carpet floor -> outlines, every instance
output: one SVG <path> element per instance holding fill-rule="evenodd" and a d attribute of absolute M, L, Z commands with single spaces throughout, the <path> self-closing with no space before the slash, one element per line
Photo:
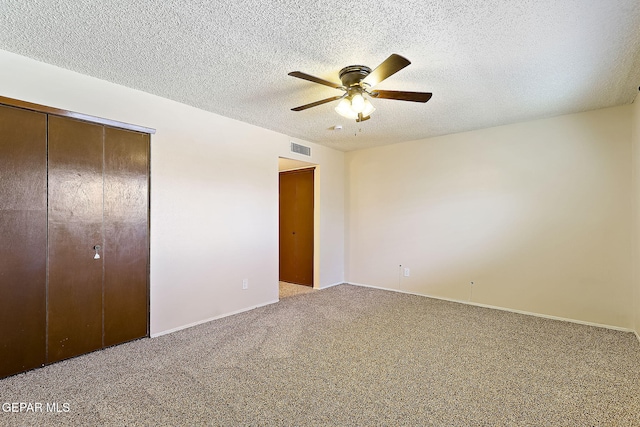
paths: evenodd
<path fill-rule="evenodd" d="M 284 282 L 279 282 L 279 299 L 286 298 L 292 296 L 315 292 L 316 290 L 309 286 L 300 285 Z"/>
<path fill-rule="evenodd" d="M 277 303 L 153 339 L 143 339 L 0 380 L 0 426 L 68 425 L 145 426 L 325 426 L 640 426 L 640 344 L 633 334 L 351 285 L 343 285 L 282 299 Z M 21 404 L 43 404 L 43 411 L 10 412 Z"/>

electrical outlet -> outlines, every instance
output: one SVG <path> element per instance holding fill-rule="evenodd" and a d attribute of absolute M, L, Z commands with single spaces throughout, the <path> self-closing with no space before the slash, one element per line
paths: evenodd
<path fill-rule="evenodd" d="M 410 269 L 408 268 L 404 268 L 404 272 L 403 273 L 404 277 L 409 277 L 410 275 Z"/>
<path fill-rule="evenodd" d="M 246 290 L 247 288 L 248 290 L 248 279 L 243 279 L 242 285 L 242 289 Z"/>

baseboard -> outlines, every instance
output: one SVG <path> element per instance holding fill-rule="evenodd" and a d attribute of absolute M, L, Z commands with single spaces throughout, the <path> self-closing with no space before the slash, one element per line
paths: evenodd
<path fill-rule="evenodd" d="M 150 335 L 151 338 L 155 338 L 192 327 L 215 320 L 238 314 L 249 311 L 254 309 L 273 304 L 279 302 L 279 300 L 275 300 L 257 305 L 216 316 L 171 329 L 156 333 Z"/>
<path fill-rule="evenodd" d="M 567 318 L 520 310 L 503 307 L 465 301 L 419 293 L 406 291 L 399 289 L 389 288 L 374 286 L 351 282 L 347 282 L 347 284 L 358 286 L 390 291 L 425 297 L 435 299 L 451 302 L 474 306 L 510 312 L 554 320 L 562 321 L 584 325 L 625 332 L 634 332 L 640 341 L 640 337 L 637 331 L 634 331 L 633 329 L 609 325 L 590 322 L 574 319 Z"/>
<path fill-rule="evenodd" d="M 313 288 L 316 289 L 325 289 L 339 285 L 344 284 L 347 282 L 341 281 L 339 282 L 338 282 L 331 284 L 319 287 L 320 288 Z"/>

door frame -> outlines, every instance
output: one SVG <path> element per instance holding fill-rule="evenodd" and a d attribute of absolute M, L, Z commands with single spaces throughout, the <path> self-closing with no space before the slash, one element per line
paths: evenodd
<path fill-rule="evenodd" d="M 320 241 L 319 237 L 320 223 L 320 189 L 319 184 L 320 180 L 321 168 L 319 164 L 308 162 L 279 155 L 278 160 L 279 165 L 278 170 L 278 180 L 280 172 L 290 171 L 304 169 L 314 168 L 314 198 L 313 221 L 314 226 L 313 239 L 313 289 L 320 289 Z M 279 262 L 279 248 L 280 244 L 278 239 L 278 264 Z M 280 211 L 278 206 L 278 219 L 280 215 Z M 278 200 L 279 203 L 279 195 Z"/>

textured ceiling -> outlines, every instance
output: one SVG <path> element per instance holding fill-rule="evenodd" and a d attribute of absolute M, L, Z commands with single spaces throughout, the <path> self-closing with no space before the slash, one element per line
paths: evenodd
<path fill-rule="evenodd" d="M 636 0 L 412 0 L 363 0 L 359 2 L 295 0 L 262 1 L 154 0 L 0 0 L 0 48 L 45 62 L 158 95 L 295 137 L 343 150 L 349 150 L 618 105 L 632 102 L 640 84 L 640 1 Z M 290 108 L 343 93 L 334 89 L 287 76 L 289 71 L 301 71 L 339 83 L 338 70 L 347 65 L 362 64 L 373 68 L 394 52 L 406 57 L 413 63 L 375 88 L 433 92 L 433 98 L 425 104 L 379 99 L 372 101 L 376 108 L 370 121 L 359 124 L 340 117 L 333 109 L 335 102 L 296 113 Z M 342 131 L 331 130 L 336 125 L 343 125 Z"/>

